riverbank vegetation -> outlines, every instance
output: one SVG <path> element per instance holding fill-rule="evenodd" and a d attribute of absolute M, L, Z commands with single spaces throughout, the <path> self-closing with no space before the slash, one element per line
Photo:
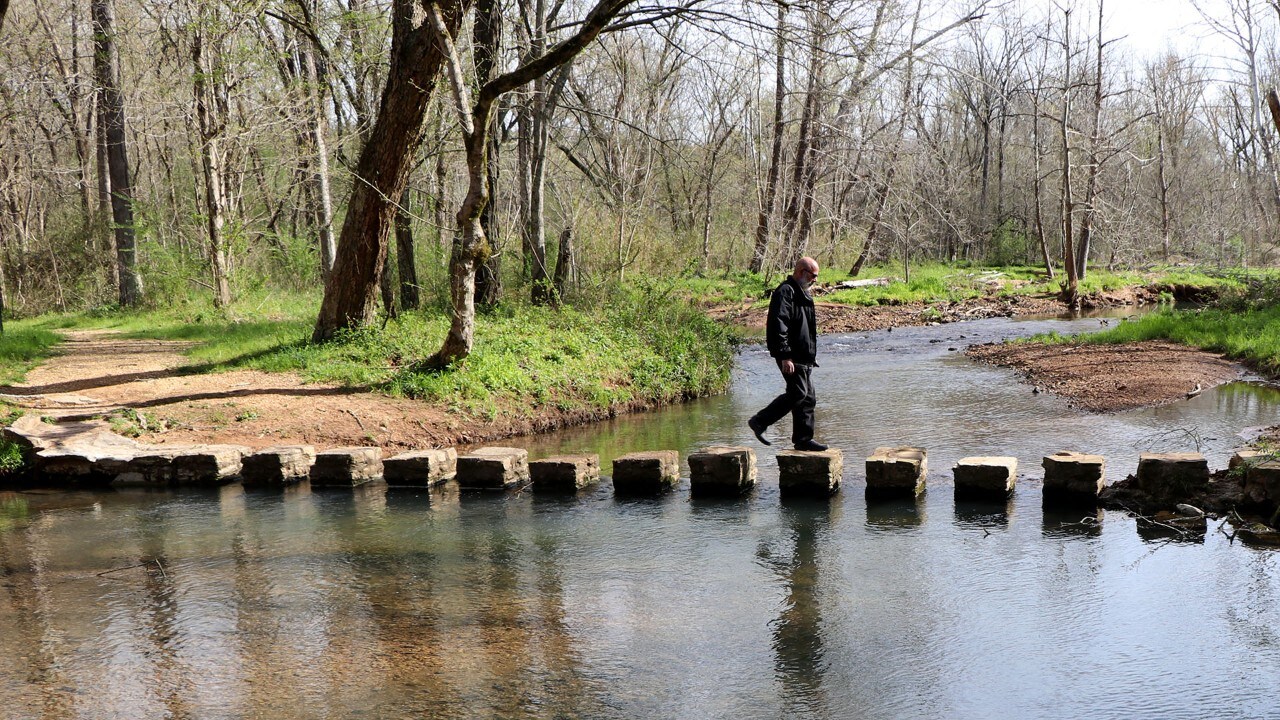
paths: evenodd
<path fill-rule="evenodd" d="M 1238 280 L 1223 292 L 1222 296 L 1210 305 L 1191 309 L 1166 308 L 1134 318 L 1098 332 L 1072 336 L 1052 335 L 1035 337 L 1033 341 L 1057 343 L 1116 344 L 1150 340 L 1168 340 L 1218 353 L 1242 362 L 1271 377 L 1280 376 L 1280 274 L 1266 273 L 1247 280 Z"/>

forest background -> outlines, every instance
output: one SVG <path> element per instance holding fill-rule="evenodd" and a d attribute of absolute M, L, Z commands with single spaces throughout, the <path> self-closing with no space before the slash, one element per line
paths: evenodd
<path fill-rule="evenodd" d="M 890 262 L 907 275 L 920 262 L 1042 266 L 1071 302 L 1093 263 L 1115 270 L 1162 263 L 1257 267 L 1275 261 L 1280 185 L 1266 91 L 1277 79 L 1278 0 L 1231 0 L 1195 7 L 1187 33 L 1213 39 L 1209 55 L 1179 45 L 1145 57 L 1108 25 L 1108 3 L 822 0 L 800 3 L 686 0 L 681 4 L 327 0 L 28 0 L 7 8 L 0 48 L 0 287 L 9 316 L 140 307 L 186 308 L 183 320 L 278 315 L 295 324 L 305 314 L 314 340 L 329 339 L 411 310 L 435 322 L 406 361 L 452 363 L 471 353 L 476 308 L 528 325 L 516 307 L 559 306 L 590 310 L 638 285 L 644 289 L 620 324 L 642 322 L 670 298 L 648 278 L 723 279 L 755 295 L 806 253 L 844 277 Z M 690 348 L 717 332 L 695 327 Z"/>

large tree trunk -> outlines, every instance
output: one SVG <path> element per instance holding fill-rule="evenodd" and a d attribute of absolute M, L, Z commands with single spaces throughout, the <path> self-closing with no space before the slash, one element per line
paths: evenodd
<path fill-rule="evenodd" d="M 1101 136 L 1101 108 L 1104 97 L 1102 82 L 1103 78 L 1103 55 L 1104 43 L 1102 37 L 1103 1 L 1099 0 L 1098 5 L 1099 16 L 1096 43 L 1094 90 L 1094 103 L 1092 109 L 1089 166 L 1083 210 L 1075 256 L 1076 274 L 1077 280 L 1084 280 L 1087 276 L 1088 259 L 1091 249 L 1092 232 L 1097 215 L 1098 180 L 1102 162 L 1100 154 Z"/>
<path fill-rule="evenodd" d="M 357 164 L 356 176 L 363 180 L 354 184 L 337 248 L 334 272 L 330 274 L 312 340 L 325 341 L 342 329 L 363 325 L 373 321 L 376 305 L 378 280 L 387 255 L 388 243 L 396 209 L 393 199 L 401 198 L 411 170 L 414 150 L 420 145 L 426 111 L 437 79 L 445 61 L 439 45 L 432 41 L 432 31 L 420 12 L 415 14 L 414 0 L 395 0 L 393 11 L 393 45 L 390 71 L 377 118 Z M 449 4 L 441 14 L 448 31 L 455 32 L 470 4 L 465 0 Z M 467 304 L 473 303 L 474 273 L 472 269 Z M 424 2 L 428 12 L 434 4 Z"/>
<path fill-rule="evenodd" d="M 1062 151 L 1061 162 L 1061 199 L 1063 264 L 1067 277 L 1063 289 L 1063 300 L 1074 308 L 1079 302 L 1079 276 L 1074 254 L 1073 241 L 1073 214 L 1075 210 L 1071 184 L 1072 173 L 1070 135 L 1070 93 L 1071 59 L 1070 32 L 1071 9 L 1064 10 L 1064 59 L 1065 65 L 1063 90 L 1059 128 Z"/>
<path fill-rule="evenodd" d="M 95 66 L 101 107 L 99 132 L 103 134 L 105 151 L 109 175 L 109 184 L 116 250 L 116 264 L 119 277 L 118 299 L 121 306 L 132 307 L 141 303 L 143 290 L 142 281 L 137 269 L 131 181 L 125 127 L 125 114 L 122 94 L 119 87 L 119 66 L 115 42 L 114 11 L 111 0 L 94 0 L 91 10 L 93 17 L 95 49 Z"/>

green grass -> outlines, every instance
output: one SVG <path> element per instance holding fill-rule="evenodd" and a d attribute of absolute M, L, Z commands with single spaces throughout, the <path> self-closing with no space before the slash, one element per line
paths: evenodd
<path fill-rule="evenodd" d="M 819 284 L 832 284 L 851 279 L 888 278 L 888 285 L 839 290 L 822 295 L 823 302 L 866 306 L 891 304 L 956 302 L 994 292 L 1000 296 L 1060 294 L 1064 280 L 1061 269 L 1051 281 L 1040 266 L 1010 266 L 988 267 L 965 264 L 922 263 L 911 267 L 910 280 L 905 280 L 901 264 L 867 266 L 857 278 L 851 278 L 843 268 L 822 268 Z M 1154 286 L 1158 288 L 1190 287 L 1222 292 L 1245 287 L 1247 277 L 1257 277 L 1258 273 L 1208 271 L 1195 268 L 1171 267 L 1139 271 L 1112 272 L 1092 267 L 1079 287 L 1082 294 L 1114 291 L 1131 286 Z M 759 305 L 765 304 L 764 293 L 782 281 L 787 274 L 778 272 L 768 277 L 749 273 L 682 278 L 674 281 L 682 295 L 701 305 L 712 306 L 750 300 Z"/>
<path fill-rule="evenodd" d="M 515 303 L 478 316 L 473 355 L 444 370 L 424 370 L 421 363 L 440 347 L 448 328 L 448 315 L 435 309 L 405 314 L 397 319 L 340 335 L 335 341 L 319 345 L 309 344 L 319 294 L 243 300 L 221 314 L 198 306 L 134 313 L 111 312 L 49 318 L 48 325 L 82 328 L 112 328 L 131 337 L 190 341 L 191 373 L 246 368 L 272 372 L 298 372 L 305 380 L 362 387 L 447 405 L 451 409 L 491 418 L 501 413 L 535 414 L 544 409 L 605 411 L 633 404 L 651 405 L 719 392 L 727 387 L 736 337 L 674 292 L 673 286 L 641 282 L 628 289 L 616 290 L 590 308 L 541 308 Z"/>
<path fill-rule="evenodd" d="M 1124 343 L 1158 339 L 1172 341 L 1224 354 L 1234 359 L 1246 362 L 1271 375 L 1280 374 L 1280 305 L 1265 308 L 1236 311 L 1223 309 L 1183 310 L 1163 309 L 1100 332 L 1077 336 L 1047 335 L 1030 339 L 1041 342 Z"/>
<path fill-rule="evenodd" d="M 29 370 L 51 355 L 55 347 L 61 340 L 61 336 L 37 322 L 28 320 L 6 322 L 4 334 L 0 336 L 0 384 L 10 384 L 21 381 Z"/>

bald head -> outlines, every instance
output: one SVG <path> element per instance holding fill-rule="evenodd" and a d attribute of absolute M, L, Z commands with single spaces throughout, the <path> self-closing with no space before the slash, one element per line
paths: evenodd
<path fill-rule="evenodd" d="M 806 256 L 799 259 L 794 267 L 793 277 L 801 286 L 807 288 L 816 280 L 819 270 L 818 262 L 811 257 Z"/>

